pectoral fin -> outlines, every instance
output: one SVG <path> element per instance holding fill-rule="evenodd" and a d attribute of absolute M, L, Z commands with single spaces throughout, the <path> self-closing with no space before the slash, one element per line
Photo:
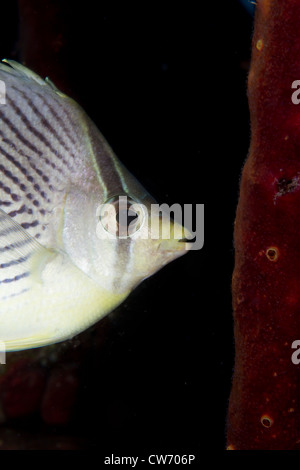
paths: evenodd
<path fill-rule="evenodd" d="M 40 282 L 42 269 L 49 257 L 53 256 L 53 252 L 44 247 L 34 238 L 17 222 L 0 208 L 0 302 L 6 299 L 24 292 L 29 289 L 33 282 Z M 1 313 L 1 305 L 0 307 L 0 315 Z"/>

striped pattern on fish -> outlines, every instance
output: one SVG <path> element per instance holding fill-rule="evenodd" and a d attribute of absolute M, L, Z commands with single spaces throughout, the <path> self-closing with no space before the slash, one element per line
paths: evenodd
<path fill-rule="evenodd" d="M 85 174 L 88 192 L 88 183 L 94 183 L 95 173 L 91 169 L 88 151 L 85 146 L 82 136 L 85 131 L 80 122 L 81 116 L 81 109 L 73 105 L 72 114 L 70 108 L 71 101 L 67 96 L 64 100 L 48 85 L 41 87 L 40 83 L 26 77 L 21 80 L 15 71 L 3 65 L 0 69 L 0 79 L 6 83 L 6 97 L 7 105 L 0 107 L 1 133 L 0 151 L 3 163 L 0 167 L 1 177 L 0 192 L 1 206 L 10 207 L 10 212 L 14 213 L 19 223 L 26 223 L 30 233 L 39 238 L 47 239 L 43 231 L 47 228 L 43 223 L 46 211 L 49 213 L 56 206 L 62 203 L 62 198 L 60 193 L 64 191 L 68 183 L 76 183 L 76 175 Z M 106 162 L 110 167 L 110 171 L 115 168 L 109 152 L 106 156 Z M 105 194 L 106 188 L 103 177 L 98 178 Z M 20 201 L 26 203 L 21 205 Z"/>
<path fill-rule="evenodd" d="M 48 344 L 71 337 L 94 323 L 118 305 L 142 280 L 185 252 L 184 247 L 176 240 L 171 241 L 167 249 L 161 249 L 161 240 L 151 240 L 148 226 L 132 237 L 123 240 L 104 231 L 100 238 L 97 229 L 99 221 L 98 207 L 114 196 L 126 195 L 136 202 L 150 206 L 153 199 L 125 168 L 117 158 L 94 124 L 76 102 L 62 93 L 48 80 L 44 81 L 32 71 L 13 61 L 0 64 L 0 78 L 6 85 L 6 104 L 0 106 L 0 340 L 5 341 L 8 350 L 29 348 Z"/>

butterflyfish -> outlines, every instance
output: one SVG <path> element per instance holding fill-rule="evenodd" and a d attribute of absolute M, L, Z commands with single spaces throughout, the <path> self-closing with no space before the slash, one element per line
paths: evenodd
<path fill-rule="evenodd" d="M 1 102 L 0 107 L 0 340 L 8 351 L 39 347 L 68 339 L 88 328 L 119 305 L 139 283 L 176 258 L 186 253 L 188 247 L 184 236 L 166 238 L 152 236 L 153 220 L 163 224 L 160 212 L 150 211 L 155 201 L 118 159 L 94 123 L 74 100 L 59 91 L 49 79 L 44 80 L 31 70 L 13 60 L 4 60 L 0 65 Z M 172 221 L 171 230 L 172 234 L 181 224 Z M 120 213 L 128 215 L 122 227 Z"/>

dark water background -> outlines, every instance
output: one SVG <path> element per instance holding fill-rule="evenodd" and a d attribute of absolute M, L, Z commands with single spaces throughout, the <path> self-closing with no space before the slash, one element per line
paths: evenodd
<path fill-rule="evenodd" d="M 0 429 L 9 428 L 25 441 L 38 434 L 46 438 L 35 447 L 47 448 L 47 436 L 66 436 L 70 441 L 83 438 L 84 442 L 77 447 L 95 449 L 103 456 L 110 452 L 137 455 L 145 451 L 152 451 L 202 454 L 206 451 L 223 451 L 225 444 L 225 421 L 233 363 L 233 335 L 230 285 L 234 254 L 232 236 L 240 172 L 249 146 L 249 121 L 246 94 L 246 79 L 249 62 L 252 19 L 238 2 L 201 2 L 201 8 L 181 3 L 142 3 L 139 7 L 126 3 L 121 7 L 115 2 L 94 2 L 87 0 L 64 8 L 64 20 L 68 33 L 68 40 L 65 67 L 68 84 L 74 95 L 96 123 L 118 156 L 160 203 L 205 203 L 205 244 L 202 250 L 192 252 L 171 264 L 143 283 L 116 312 L 105 320 L 105 338 L 101 347 L 86 354 L 80 369 L 80 385 L 74 414 L 69 422 L 61 426 L 46 425 L 39 415 L 3 422 Z M 11 1 L 1 5 L 0 56 L 18 60 L 20 51 L 17 2 Z"/>

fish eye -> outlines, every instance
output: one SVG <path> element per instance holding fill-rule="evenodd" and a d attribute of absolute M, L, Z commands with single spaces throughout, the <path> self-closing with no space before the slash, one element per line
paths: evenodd
<path fill-rule="evenodd" d="M 118 211 L 116 209 L 116 217 L 117 223 L 119 226 L 126 227 L 129 229 L 130 226 L 135 225 L 137 224 L 139 215 L 138 214 L 132 207 L 128 206 L 126 209 L 122 209 Z"/>
<path fill-rule="evenodd" d="M 126 196 L 116 196 L 111 198 L 104 204 L 100 214 L 100 220 L 105 229 L 105 230 L 119 238 L 126 238 L 132 235 L 140 229 L 144 220 L 144 213 L 141 205 L 136 201 Z"/>

